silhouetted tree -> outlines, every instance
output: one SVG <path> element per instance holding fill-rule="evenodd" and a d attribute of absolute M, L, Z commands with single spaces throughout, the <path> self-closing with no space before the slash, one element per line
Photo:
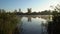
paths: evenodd
<path fill-rule="evenodd" d="M 21 12 L 21 9 L 19 9 L 19 12 Z"/>
<path fill-rule="evenodd" d="M 3 8 L 2 11 L 2 13 L 5 13 L 6 12 Z"/>
<path fill-rule="evenodd" d="M 53 21 L 48 23 L 48 34 L 60 34 L 60 12 L 59 14 L 60 10 L 59 6 L 60 7 L 59 5 L 58 5 L 56 6 L 55 7 L 53 13 L 52 11 L 53 16 L 52 20 L 53 18 Z"/>
<path fill-rule="evenodd" d="M 29 11 L 26 13 L 30 14 L 31 12 L 31 8 L 26 9 Z"/>

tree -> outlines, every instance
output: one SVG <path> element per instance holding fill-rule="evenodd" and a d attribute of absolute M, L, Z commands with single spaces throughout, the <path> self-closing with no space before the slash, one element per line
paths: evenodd
<path fill-rule="evenodd" d="M 14 10 L 15 15 L 17 12 L 17 10 Z"/>
<path fill-rule="evenodd" d="M 55 5 L 55 9 L 59 12 L 60 12 L 60 5 L 58 3 L 56 7 Z"/>
<path fill-rule="evenodd" d="M 1 14 L 1 10 L 0 8 L 0 12 Z"/>
<path fill-rule="evenodd" d="M 19 9 L 19 12 L 21 12 L 21 9 Z"/>
<path fill-rule="evenodd" d="M 3 13 L 7 12 L 3 9 L 1 9 L 1 12 Z"/>

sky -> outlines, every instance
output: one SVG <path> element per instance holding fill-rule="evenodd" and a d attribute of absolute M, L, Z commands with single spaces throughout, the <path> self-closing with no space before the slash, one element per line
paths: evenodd
<path fill-rule="evenodd" d="M 48 10 L 52 8 L 49 6 L 56 6 L 54 5 L 59 4 L 60 0 L 0 0 L 0 9 L 4 9 L 8 11 L 11 10 L 12 11 L 16 9 L 18 10 L 20 7 L 22 12 L 27 12 L 27 8 L 32 8 L 32 13 L 34 11 L 38 12 L 39 11 Z"/>

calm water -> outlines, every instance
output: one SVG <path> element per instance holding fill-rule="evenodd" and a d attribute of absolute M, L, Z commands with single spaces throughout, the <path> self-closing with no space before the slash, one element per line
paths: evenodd
<path fill-rule="evenodd" d="M 33 16 L 32 15 L 30 16 L 26 15 L 28 16 L 24 15 L 26 16 L 21 16 L 23 17 L 19 16 L 20 20 L 20 23 L 19 21 L 18 26 L 19 30 L 23 30 L 22 31 L 18 33 L 21 34 L 49 34 L 47 32 L 47 28 L 46 27 L 48 26 L 44 26 L 49 22 L 47 21 L 51 21 L 51 16 L 47 15 L 43 15 L 42 17 L 41 15 L 35 16 L 37 15 Z"/>

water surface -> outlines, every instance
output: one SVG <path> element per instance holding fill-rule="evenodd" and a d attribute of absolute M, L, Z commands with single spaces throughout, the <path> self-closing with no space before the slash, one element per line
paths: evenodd
<path fill-rule="evenodd" d="M 20 26 L 22 27 L 18 26 L 20 31 L 20 28 L 23 30 L 19 33 L 21 34 L 47 34 L 47 29 L 45 25 L 46 24 L 49 22 L 46 22 L 50 20 L 50 17 L 45 17 L 44 18 L 42 17 L 43 18 L 39 17 L 34 16 L 36 17 L 29 16 L 25 16 L 21 18 L 22 25 Z"/>

